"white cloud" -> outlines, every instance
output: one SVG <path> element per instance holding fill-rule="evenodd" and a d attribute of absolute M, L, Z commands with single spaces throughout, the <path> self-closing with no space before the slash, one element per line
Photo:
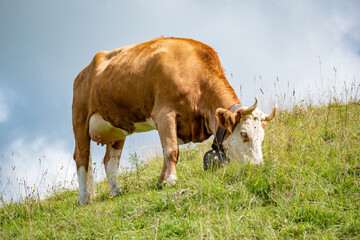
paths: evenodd
<path fill-rule="evenodd" d="M 242 2 L 225 12 L 218 11 L 213 20 L 208 25 L 216 29 L 217 35 L 211 38 L 212 45 L 219 53 L 229 81 L 238 94 L 241 84 L 244 104 L 251 104 L 254 96 L 262 96 L 259 90 L 260 86 L 265 93 L 260 103 L 265 102 L 280 92 L 284 94 L 290 87 L 288 94 L 295 88 L 298 102 L 303 99 L 309 94 L 309 89 L 315 93 L 316 100 L 320 99 L 326 90 L 335 86 L 338 90 L 346 82 L 348 87 L 354 80 L 359 82 L 360 71 L 359 40 L 359 14 L 352 11 L 355 7 L 351 4 L 346 4 L 342 2 L 331 2 L 331 4 L 324 4 L 324 2 L 296 1 L 286 2 L 280 1 L 275 3 L 267 4 L 263 2 L 248 3 Z M 213 33 L 208 28 L 204 35 Z M 273 87 L 278 75 L 280 81 Z M 333 66 L 337 69 L 336 80 Z M 321 60 L 321 78 L 319 56 Z M 231 72 L 234 78 L 229 77 Z"/>
<path fill-rule="evenodd" d="M 47 191 L 51 191 L 60 187 L 74 187 L 77 183 L 77 179 L 75 173 L 75 164 L 72 158 L 72 146 L 68 146 L 65 142 L 58 140 L 52 141 L 43 137 L 39 137 L 30 142 L 20 138 L 11 143 L 5 151 L 7 153 L 3 156 L 2 172 L 0 188 L 0 192 L 3 196 L 5 200 L 18 199 L 30 194 L 32 196 L 38 194 L 42 197 L 46 195 Z"/>
<path fill-rule="evenodd" d="M 22 199 L 26 196 L 36 196 L 38 193 L 42 198 L 49 192 L 63 188 L 77 188 L 78 182 L 76 171 L 76 165 L 73 159 L 73 144 L 69 144 L 62 140 L 53 140 L 46 137 L 35 137 L 32 141 L 28 141 L 23 138 L 18 138 L 3 149 L 4 153 L 1 160 L 0 175 L 0 195 L 5 201 Z M 139 155 L 143 160 L 159 155 L 159 148 L 153 145 L 139 145 L 139 141 L 130 136 L 121 158 L 121 166 L 130 167 L 130 164 L 127 159 L 130 153 L 136 148 Z M 104 179 L 105 175 L 104 167 L 102 161 L 104 155 L 105 147 L 100 147 L 92 142 L 92 155 L 94 176 L 96 181 Z"/>

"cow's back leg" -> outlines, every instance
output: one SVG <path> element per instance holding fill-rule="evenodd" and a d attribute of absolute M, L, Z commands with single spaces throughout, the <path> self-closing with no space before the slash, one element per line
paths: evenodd
<path fill-rule="evenodd" d="M 72 118 L 73 128 L 75 139 L 75 144 L 74 159 L 76 163 L 78 179 L 79 183 L 79 195 L 78 200 L 80 205 L 84 204 L 88 204 L 90 201 L 90 193 L 94 192 L 93 181 L 91 157 L 90 156 L 90 138 L 88 130 L 88 103 L 87 105 L 88 96 L 86 95 L 87 89 L 83 87 L 82 82 L 84 80 L 81 74 L 76 79 L 74 85 L 74 94 L 73 99 Z"/>
<path fill-rule="evenodd" d="M 176 172 L 176 166 L 178 158 L 179 149 L 177 141 L 176 120 L 176 115 L 173 111 L 168 112 L 163 110 L 158 112 L 158 114 L 155 114 L 154 118 L 159 134 L 163 150 L 164 162 L 163 170 L 159 179 L 159 184 L 163 183 L 166 178 L 168 185 L 174 185 L 177 179 Z"/>
<path fill-rule="evenodd" d="M 103 160 L 107 177 L 109 185 L 110 193 L 110 197 L 112 197 L 116 196 L 119 190 L 118 179 L 118 169 L 120 161 L 121 153 L 124 145 L 125 139 L 118 141 L 111 145 L 107 145 L 104 160 Z"/>
<path fill-rule="evenodd" d="M 74 126 L 75 142 L 75 147 L 74 158 L 76 163 L 78 179 L 79 183 L 79 194 L 78 201 L 80 205 L 86 204 L 90 203 L 90 193 L 94 192 L 92 170 L 90 156 L 90 138 L 87 132 L 84 127 L 85 124 L 81 126 Z"/>

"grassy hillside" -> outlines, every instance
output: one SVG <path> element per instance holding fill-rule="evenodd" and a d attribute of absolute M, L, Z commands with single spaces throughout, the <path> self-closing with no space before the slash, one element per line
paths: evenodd
<path fill-rule="evenodd" d="M 235 162 L 212 173 L 202 171 L 202 157 L 205 151 L 209 149 L 209 143 L 182 149 L 177 169 L 179 181 L 175 187 L 158 188 L 156 184 L 162 167 L 162 159 L 155 159 L 145 163 L 139 162 L 135 156 L 131 156 L 137 171 L 123 171 L 119 178 L 122 188 L 122 193 L 119 197 L 108 199 L 109 191 L 106 183 L 102 182 L 97 185 L 97 194 L 89 206 L 79 207 L 77 203 L 77 192 L 69 191 L 57 193 L 46 199 L 28 198 L 25 202 L 6 204 L 0 211 L 0 239 L 24 238 L 29 239 L 93 239 L 97 238 L 110 239 L 259 239 L 297 238 L 306 239 L 360 239 L 360 103 L 343 105 L 335 104 L 319 108 L 295 108 L 289 112 L 281 112 L 268 126 L 263 148 L 265 162 L 263 166 L 240 165 Z"/>

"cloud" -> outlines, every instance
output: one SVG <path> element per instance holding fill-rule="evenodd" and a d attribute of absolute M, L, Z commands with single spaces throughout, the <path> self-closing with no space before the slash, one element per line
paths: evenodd
<path fill-rule="evenodd" d="M 23 138 L 18 138 L 9 144 L 3 149 L 4 153 L 2 154 L 0 172 L 0 197 L 2 196 L 5 201 L 22 199 L 26 196 L 34 196 L 38 194 L 42 197 L 46 196 L 48 192 L 60 189 L 64 187 L 69 188 L 73 188 L 78 186 L 75 161 L 73 159 L 73 145 L 64 140 L 54 139 L 44 136 L 36 136 L 31 140 Z M 144 160 L 150 157 L 154 157 L 159 155 L 160 149 L 154 145 L 155 141 L 159 146 L 159 141 L 157 136 L 147 141 L 140 141 L 130 135 L 122 155 L 120 166 L 130 167 L 130 163 L 125 160 L 131 152 L 137 152 L 139 157 Z M 105 147 L 101 147 L 92 142 L 91 148 L 94 176 L 96 181 L 102 180 L 106 176 L 102 162 L 105 152 Z"/>
<path fill-rule="evenodd" d="M 68 146 L 65 142 L 57 140 L 53 141 L 44 137 L 39 137 L 29 142 L 21 138 L 17 139 L 8 146 L 2 160 L 0 192 L 3 196 L 5 200 L 16 199 L 20 199 L 27 195 L 39 194 L 41 196 L 45 196 L 47 191 L 51 191 L 58 187 L 74 187 L 77 182 L 75 174 L 75 164 L 72 158 L 72 146 Z"/>

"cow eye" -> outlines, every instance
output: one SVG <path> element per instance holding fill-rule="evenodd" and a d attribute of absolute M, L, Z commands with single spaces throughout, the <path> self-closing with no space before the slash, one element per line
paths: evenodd
<path fill-rule="evenodd" d="M 241 131 L 241 135 L 243 139 L 245 142 L 249 141 L 249 139 L 248 135 L 245 131 Z"/>

